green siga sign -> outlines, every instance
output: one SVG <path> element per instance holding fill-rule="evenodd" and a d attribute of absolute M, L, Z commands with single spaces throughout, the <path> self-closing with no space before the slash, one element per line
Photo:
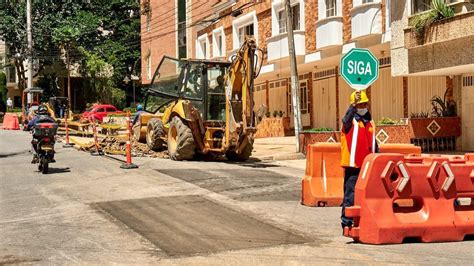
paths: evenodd
<path fill-rule="evenodd" d="M 367 49 L 353 48 L 346 54 L 341 58 L 340 65 L 341 71 L 341 75 L 348 84 L 353 88 L 361 90 L 365 89 L 369 86 L 378 78 L 379 72 L 379 63 L 377 58 Z"/>

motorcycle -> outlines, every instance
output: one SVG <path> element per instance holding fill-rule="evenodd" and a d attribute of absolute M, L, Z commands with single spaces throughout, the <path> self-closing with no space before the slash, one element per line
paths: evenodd
<path fill-rule="evenodd" d="M 37 156 L 38 170 L 42 172 L 43 174 L 47 174 L 49 170 L 49 163 L 55 163 L 54 156 L 55 151 L 54 148 L 55 140 L 54 138 L 57 131 L 58 125 L 54 123 L 40 123 L 35 126 L 34 133 L 36 137 L 37 141 L 36 145 L 37 149 Z"/>

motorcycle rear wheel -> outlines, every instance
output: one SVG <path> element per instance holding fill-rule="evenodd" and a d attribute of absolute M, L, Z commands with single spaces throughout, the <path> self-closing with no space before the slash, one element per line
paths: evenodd
<path fill-rule="evenodd" d="M 40 163 L 42 166 L 42 174 L 47 174 L 49 170 L 49 164 L 48 159 L 45 158 L 44 157 Z"/>

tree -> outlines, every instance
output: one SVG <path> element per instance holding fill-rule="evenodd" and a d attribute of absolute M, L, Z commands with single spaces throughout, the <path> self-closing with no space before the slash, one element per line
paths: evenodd
<path fill-rule="evenodd" d="M 112 67 L 112 74 L 110 78 L 113 86 L 106 86 L 111 93 L 114 88 L 123 90 L 127 88 L 122 81 L 125 76 L 133 72 L 137 75 L 135 68 L 140 57 L 140 5 L 139 0 L 125 1 L 121 0 L 57 1 L 33 1 L 32 9 L 33 51 L 28 51 L 26 41 L 26 1 L 18 0 L 1 1 L 0 8 L 0 39 L 5 41 L 10 50 L 9 56 L 14 59 L 14 63 L 17 68 L 20 90 L 25 87 L 25 73 L 22 62 L 30 52 L 37 63 L 39 76 L 45 73 L 60 76 L 73 65 L 81 66 L 80 70 L 85 76 L 87 71 L 85 66 L 90 58 L 82 51 L 87 51 L 94 54 Z M 20 57 L 14 57 L 17 53 Z"/>
<path fill-rule="evenodd" d="M 6 111 L 6 107 L 7 93 L 8 92 L 7 88 L 7 84 L 6 75 L 4 72 L 0 71 L 0 110 L 1 112 L 5 112 Z"/>

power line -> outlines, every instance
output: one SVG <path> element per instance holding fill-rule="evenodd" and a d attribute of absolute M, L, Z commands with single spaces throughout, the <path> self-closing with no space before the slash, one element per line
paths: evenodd
<path fill-rule="evenodd" d="M 247 3 L 236 9 L 232 11 L 222 15 L 214 19 L 214 21 L 217 21 L 221 19 L 230 15 L 237 10 L 242 11 L 252 7 L 256 5 L 258 3 L 254 1 L 253 4 L 251 1 L 250 5 Z M 163 33 L 155 35 L 154 35 L 144 38 L 141 39 L 142 42 L 151 40 L 162 37 L 167 35 L 178 31 L 179 29 L 175 30 L 173 30 Z M 199 20 L 201 21 L 197 21 L 197 22 L 185 27 L 185 29 L 186 29 L 200 25 L 200 23 L 210 22 L 212 21 Z"/>

